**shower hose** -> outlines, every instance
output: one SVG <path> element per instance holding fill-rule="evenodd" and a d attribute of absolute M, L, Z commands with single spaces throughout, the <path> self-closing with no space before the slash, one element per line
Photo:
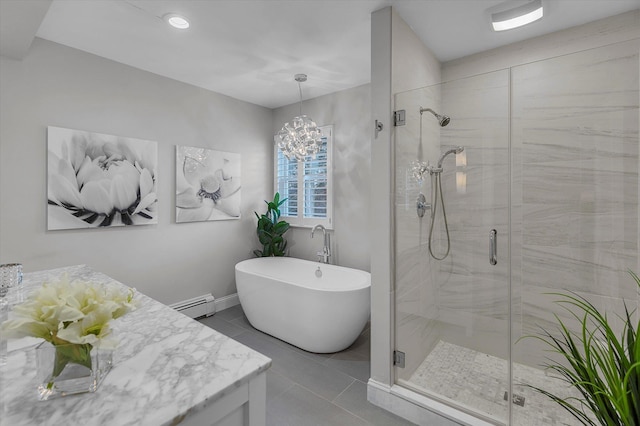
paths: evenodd
<path fill-rule="evenodd" d="M 441 177 L 441 172 L 434 172 L 431 176 L 432 190 L 432 194 L 434 194 L 433 206 L 430 224 L 428 244 L 428 249 L 431 256 L 437 260 L 444 260 L 448 255 L 450 251 L 450 238 L 443 196 Z M 447 240 L 446 253 L 441 257 L 436 256 L 433 251 L 432 246 L 434 224 L 438 206 L 438 198 L 440 198 L 440 202 L 443 215 Z"/>

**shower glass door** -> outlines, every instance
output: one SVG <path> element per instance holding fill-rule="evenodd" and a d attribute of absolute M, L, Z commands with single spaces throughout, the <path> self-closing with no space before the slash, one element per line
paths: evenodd
<path fill-rule="evenodd" d="M 512 330 L 513 392 L 523 403 L 512 408 L 512 425 L 530 425 L 580 424 L 568 412 L 545 396 L 532 390 L 529 385 L 536 386 L 563 398 L 581 397 L 577 391 L 556 378 L 557 374 L 542 368 L 547 363 L 564 361 L 539 340 L 525 337 L 540 334 L 540 327 L 556 334 L 558 325 L 554 313 L 575 333 L 581 333 L 581 325 L 556 302 L 559 297 L 550 293 L 573 293 L 585 298 L 607 316 L 615 331 L 621 334 L 625 302 L 630 310 L 637 309 L 640 294 L 628 271 L 638 271 L 638 246 L 639 142 L 638 138 L 639 70 L 639 40 L 633 40 L 513 67 L 511 71 L 512 228 Z"/>
<path fill-rule="evenodd" d="M 504 70 L 396 94 L 395 110 L 405 110 L 405 125 L 395 128 L 395 350 L 404 354 L 404 363 L 395 365 L 396 383 L 497 424 L 508 424 L 509 408 L 506 399 L 510 391 L 510 287 L 509 228 L 510 224 L 509 71 Z M 424 195 L 424 215 L 420 217 L 417 207 L 420 194 Z M 441 122 L 445 114 L 451 121 L 444 127 Z"/>
<path fill-rule="evenodd" d="M 537 387 L 565 399 L 580 395 L 544 365 L 566 362 L 536 338 L 543 328 L 559 338 L 557 316 L 575 333 L 581 333 L 581 324 L 557 303 L 558 293 L 579 295 L 606 314 L 613 329 L 621 334 L 625 304 L 640 316 L 640 294 L 628 271 L 640 272 L 639 246 L 640 152 L 639 132 L 640 41 L 636 39 L 516 66 L 512 68 L 396 94 L 395 110 L 405 110 L 406 124 L 395 128 L 395 350 L 404 355 L 404 362 L 394 366 L 397 384 L 497 425 L 577 425 L 577 420 L 551 399 L 531 388 Z M 423 217 L 417 215 L 416 203 L 420 193 L 424 194 Z M 443 115 L 451 117 L 447 126 L 439 124 Z M 497 240 L 489 243 L 494 230 Z"/>

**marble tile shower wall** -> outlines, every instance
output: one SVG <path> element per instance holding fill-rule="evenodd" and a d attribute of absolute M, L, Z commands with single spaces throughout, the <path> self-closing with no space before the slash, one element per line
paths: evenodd
<path fill-rule="evenodd" d="M 558 312 L 548 291 L 569 290 L 587 297 L 603 309 L 620 311 L 623 297 L 632 305 L 638 305 L 638 290 L 627 273 L 627 269 L 638 270 L 639 112 L 639 53 L 640 40 L 629 41 L 512 68 L 513 221 L 514 249 L 518 257 L 514 263 L 513 285 L 520 287 L 522 295 L 522 321 L 514 329 L 517 334 L 534 334 L 536 325 L 551 326 L 552 312 Z M 514 346 L 517 361 L 537 366 L 544 355 L 531 339 L 525 339 Z"/>
<path fill-rule="evenodd" d="M 507 332 L 508 320 L 508 263 L 503 260 L 495 267 L 489 266 L 487 249 L 489 230 L 496 227 L 506 236 L 508 216 L 508 71 L 500 71 L 395 95 L 396 109 L 406 109 L 406 125 L 396 128 L 396 300 L 396 347 L 406 353 L 406 367 L 398 372 L 406 380 L 440 340 L 466 345 L 499 356 L 506 356 L 508 349 Z M 434 198 L 431 177 L 427 173 L 421 186 L 408 173 L 410 162 L 418 158 L 435 166 L 442 152 L 458 145 L 464 145 L 468 166 L 461 170 L 467 175 L 467 187 L 459 191 L 456 185 L 456 161 L 454 156 L 447 157 L 443 165 L 442 183 L 451 240 L 450 255 L 441 261 L 432 258 L 428 251 L 430 211 L 421 219 L 417 218 L 415 208 L 417 194 L 422 191 L 430 202 Z M 446 250 L 446 236 L 441 207 L 437 209 L 432 246 L 435 255 L 442 256 Z M 446 128 L 440 128 L 434 117 L 426 112 L 422 118 L 422 145 L 420 145 L 420 109 L 421 105 L 451 116 L 451 122 Z M 507 239 L 501 237 L 499 251 L 507 254 Z"/>
<path fill-rule="evenodd" d="M 441 104 L 440 86 L 434 86 L 396 94 L 395 99 L 395 110 L 405 109 L 406 115 L 406 125 L 396 127 L 395 142 L 395 177 L 396 269 L 395 289 L 396 293 L 396 348 L 406 353 L 405 368 L 399 370 L 400 378 L 407 380 L 439 340 L 437 319 L 438 314 L 435 288 L 429 284 L 438 281 L 438 270 L 434 267 L 427 250 L 427 240 L 429 225 L 429 212 L 421 219 L 417 216 L 416 205 L 418 194 L 422 192 L 429 200 L 430 196 L 430 184 L 428 173 L 422 182 L 417 181 L 411 174 L 411 165 L 415 160 L 436 163 L 440 150 L 440 129 L 435 119 L 431 116 L 424 115 L 421 122 L 420 107 L 428 107 L 437 110 Z"/>
<path fill-rule="evenodd" d="M 463 146 L 467 164 L 464 168 L 457 167 L 455 158 L 447 156 L 442 171 L 443 191 L 450 234 L 451 248 L 448 258 L 437 263 L 441 280 L 435 284 L 438 295 L 440 330 L 446 341 L 503 358 L 508 357 L 509 281 L 509 74 L 507 69 L 442 84 L 443 111 L 451 117 L 451 123 L 441 131 L 442 152 L 453 146 Z M 495 266 L 489 263 L 489 236 L 492 228 L 498 232 L 498 261 Z M 466 187 L 457 187 L 456 172 L 466 173 Z M 446 241 L 446 233 L 441 229 L 437 235 L 444 245 Z M 442 223 L 441 210 L 435 218 Z"/>
<path fill-rule="evenodd" d="M 534 339 L 517 340 L 523 335 L 535 333 L 538 325 L 552 326 L 553 312 L 560 313 L 548 291 L 571 290 L 590 298 L 599 307 L 620 312 L 623 298 L 638 306 L 640 297 L 626 270 L 638 270 L 639 118 L 639 40 L 633 40 L 471 77 L 396 95 L 395 109 L 407 109 L 406 126 L 396 128 L 395 148 L 396 180 L 396 348 L 405 351 L 407 366 L 398 373 L 405 381 L 440 339 L 505 359 L 513 342 L 514 361 L 538 367 L 546 354 Z M 465 194 L 457 191 L 454 158 L 445 159 L 443 189 L 451 238 L 451 254 L 443 261 L 430 260 L 427 248 L 429 213 L 421 220 L 415 215 L 415 199 L 420 189 L 430 200 L 431 190 L 428 175 L 421 187 L 409 177 L 408 166 L 417 156 L 434 164 L 442 151 L 457 145 L 464 145 L 467 158 Z M 419 147 L 420 106 L 431 107 L 451 117 L 451 125 L 441 129 L 434 120 L 423 117 L 423 145 Z M 490 229 L 498 229 L 498 264 L 492 267 L 488 261 L 488 238 Z M 436 226 L 434 246 L 443 248 L 446 241 L 443 226 Z M 508 341 L 509 310 L 509 284 L 511 288 L 512 343 Z"/>

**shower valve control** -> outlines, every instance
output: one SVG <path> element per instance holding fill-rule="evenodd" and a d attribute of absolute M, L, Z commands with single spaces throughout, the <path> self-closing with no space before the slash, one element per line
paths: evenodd
<path fill-rule="evenodd" d="M 417 214 L 419 218 L 422 218 L 425 214 L 426 211 L 431 209 L 431 204 L 430 204 L 426 202 L 426 198 L 424 194 L 420 193 L 417 198 L 416 204 Z"/>

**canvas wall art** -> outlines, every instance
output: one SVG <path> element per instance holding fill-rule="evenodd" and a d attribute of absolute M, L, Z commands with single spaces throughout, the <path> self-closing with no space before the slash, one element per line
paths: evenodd
<path fill-rule="evenodd" d="M 194 147 L 176 146 L 176 223 L 236 219 L 240 219 L 241 183 L 241 154 Z"/>
<path fill-rule="evenodd" d="M 48 230 L 157 224 L 157 142 L 151 141 L 49 126 L 47 136 L 48 146 Z"/>

